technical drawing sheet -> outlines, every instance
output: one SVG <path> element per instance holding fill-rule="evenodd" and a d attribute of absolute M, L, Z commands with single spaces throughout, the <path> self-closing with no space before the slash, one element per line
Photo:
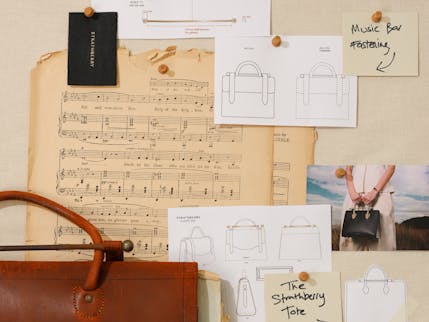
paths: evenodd
<path fill-rule="evenodd" d="M 216 60 L 215 67 L 215 124 L 245 124 L 258 125 L 355 127 L 357 110 L 357 77 L 342 74 L 342 36 L 283 36 L 281 47 L 274 47 L 271 42 L 271 37 L 217 37 L 215 41 Z"/>
<path fill-rule="evenodd" d="M 270 36 L 271 8 L 271 2 L 267 0 L 186 0 L 92 0 L 92 5 L 97 12 L 110 11 L 118 12 L 118 39 L 124 39 L 128 38 L 140 39 L 201 38 L 213 37 L 223 34 L 241 36 Z"/>
<path fill-rule="evenodd" d="M 241 322 L 250 320 L 255 321 L 264 321 L 265 316 L 264 303 L 264 274 L 299 272 L 304 271 L 331 272 L 331 208 L 328 204 L 316 206 L 264 206 L 230 207 L 176 208 L 168 210 L 169 227 L 175 227 L 169 231 L 169 252 L 171 261 L 197 261 L 200 269 L 214 271 L 222 277 L 222 298 L 226 313 L 231 316 L 231 321 Z"/>
<path fill-rule="evenodd" d="M 131 257 L 142 259 L 167 260 L 168 247 L 167 234 L 167 209 L 172 207 L 230 205 L 267 205 L 271 203 L 272 148 L 273 129 L 263 127 L 219 126 L 213 124 L 213 54 L 196 50 L 181 52 L 152 50 L 132 57 L 125 48 L 118 51 L 118 87 L 71 87 L 66 85 L 67 51 L 45 55 L 32 72 L 30 138 L 29 190 L 46 196 L 81 214 L 96 226 L 104 238 L 114 240 L 131 239 L 136 245 Z M 29 207 L 27 219 L 27 241 L 35 244 L 60 243 L 89 243 L 88 236 L 70 223 L 37 207 Z M 29 259 L 56 258 L 60 259 L 81 258 L 84 254 L 54 252 L 29 253 Z M 160 63 L 168 64 L 170 71 L 163 76 L 157 71 Z"/>

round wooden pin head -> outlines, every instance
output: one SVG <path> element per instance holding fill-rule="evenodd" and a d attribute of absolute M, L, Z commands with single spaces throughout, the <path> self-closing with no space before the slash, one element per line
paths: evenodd
<path fill-rule="evenodd" d="M 302 281 L 307 281 L 309 278 L 309 274 L 306 272 L 300 272 L 298 278 L 299 276 L 299 280 Z"/>
<path fill-rule="evenodd" d="M 380 22 L 382 18 L 382 12 L 380 11 L 376 11 L 372 16 L 372 21 L 376 23 Z"/>
<path fill-rule="evenodd" d="M 337 168 L 335 172 L 336 177 L 338 178 L 342 178 L 344 177 L 346 173 L 345 169 L 341 168 Z"/>
<path fill-rule="evenodd" d="M 84 13 L 85 17 L 90 18 L 94 16 L 95 12 L 95 10 L 91 7 L 87 7 L 84 9 Z"/>
<path fill-rule="evenodd" d="M 169 68 L 167 65 L 163 64 L 161 64 L 158 68 L 159 73 L 164 74 L 168 72 Z"/>
<path fill-rule="evenodd" d="M 280 46 L 282 41 L 280 36 L 276 36 L 272 38 L 272 44 L 274 47 L 278 47 Z"/>

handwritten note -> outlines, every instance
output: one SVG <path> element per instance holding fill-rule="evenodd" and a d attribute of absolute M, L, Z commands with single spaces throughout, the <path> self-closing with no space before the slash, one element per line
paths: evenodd
<path fill-rule="evenodd" d="M 342 322 L 341 304 L 340 273 L 310 273 L 310 279 L 304 282 L 300 281 L 297 274 L 291 273 L 289 274 L 267 274 L 264 279 L 265 295 L 266 321 L 274 321 L 278 322 L 282 321 L 301 322 Z"/>
<path fill-rule="evenodd" d="M 344 73 L 362 76 L 418 76 L 418 17 L 417 13 L 393 13 L 383 12 L 382 20 L 378 23 L 371 22 L 371 12 L 364 13 L 343 13 L 343 43 Z"/>

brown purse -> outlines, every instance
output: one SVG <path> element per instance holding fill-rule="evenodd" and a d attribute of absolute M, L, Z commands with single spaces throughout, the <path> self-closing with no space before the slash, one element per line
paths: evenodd
<path fill-rule="evenodd" d="M 97 229 L 81 216 L 55 202 L 32 193 L 15 191 L 0 192 L 0 200 L 19 200 L 28 201 L 49 209 L 67 219 L 87 232 L 94 243 L 87 245 L 66 245 L 76 249 L 82 247 L 95 249 L 92 261 L 64 262 L 0 261 L 0 322 L 12 321 L 17 322 L 47 321 L 116 322 L 152 321 L 161 322 L 197 322 L 197 286 L 198 272 L 197 263 L 151 262 L 141 261 L 123 262 L 122 242 L 112 241 L 103 241 Z M 27 249 L 31 246 L 1 246 L 0 250 L 20 250 Z M 59 249 L 61 245 L 32 246 L 38 249 Z"/>

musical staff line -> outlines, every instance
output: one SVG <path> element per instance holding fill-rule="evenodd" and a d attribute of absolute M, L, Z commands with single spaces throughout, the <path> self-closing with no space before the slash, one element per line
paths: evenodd
<path fill-rule="evenodd" d="M 237 175 L 218 173 L 214 173 L 209 171 L 189 170 L 185 171 L 166 169 L 149 169 L 133 171 L 103 171 L 87 170 L 63 169 L 58 172 L 57 192 L 59 195 L 82 196 L 94 196 L 139 197 L 153 198 L 158 199 L 163 198 L 178 199 L 182 200 L 189 199 L 236 200 L 240 198 L 240 187 L 241 177 Z"/>
<path fill-rule="evenodd" d="M 60 137 L 73 138 L 84 140 L 119 140 L 123 141 L 144 140 L 173 141 L 222 142 L 241 142 L 243 135 L 243 127 L 225 126 L 221 127 L 213 124 L 209 118 L 186 117 L 165 117 L 118 115 L 85 114 L 65 112 L 61 114 L 59 133 Z M 98 129 L 94 129 L 96 124 Z"/>
<path fill-rule="evenodd" d="M 221 154 L 201 152 L 173 151 L 161 151 L 143 150 L 121 151 L 88 150 L 79 149 L 60 149 L 60 155 L 61 159 L 71 158 L 70 159 L 78 158 L 86 160 L 102 161 L 111 160 L 142 160 L 165 161 L 176 161 L 218 163 L 228 163 L 234 165 L 240 163 L 242 158 L 240 154 Z"/>

